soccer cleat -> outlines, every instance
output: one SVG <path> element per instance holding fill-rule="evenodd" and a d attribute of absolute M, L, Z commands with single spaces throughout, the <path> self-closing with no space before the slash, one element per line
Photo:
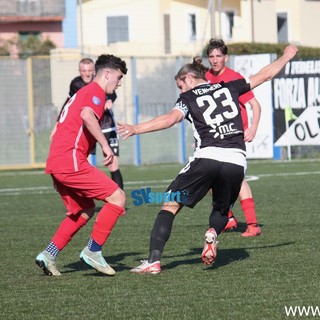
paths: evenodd
<path fill-rule="evenodd" d="M 56 266 L 55 261 L 51 255 L 45 251 L 42 251 L 36 258 L 36 264 L 43 270 L 46 275 L 51 276 L 61 276 L 61 274 L 58 270 Z"/>
<path fill-rule="evenodd" d="M 161 269 L 160 265 L 160 261 L 156 261 L 152 263 L 150 263 L 146 260 L 141 260 L 142 264 L 137 267 L 130 270 L 131 273 L 144 274 L 155 274 L 160 273 Z"/>
<path fill-rule="evenodd" d="M 236 218 L 237 217 L 232 216 L 228 218 L 228 220 L 227 224 L 224 229 L 223 231 L 231 230 L 237 228 L 238 222 Z"/>
<path fill-rule="evenodd" d="M 249 226 L 248 224 L 246 231 L 240 235 L 243 237 L 252 237 L 259 236 L 261 233 L 261 228 L 256 224 L 250 224 Z"/>
<path fill-rule="evenodd" d="M 80 255 L 80 259 L 85 263 L 93 268 L 99 272 L 111 276 L 115 275 L 115 270 L 107 263 L 102 255 L 102 251 L 94 252 L 90 251 L 86 246 L 82 251 Z"/>
<path fill-rule="evenodd" d="M 204 247 L 202 253 L 202 260 L 204 265 L 209 265 L 213 263 L 216 257 L 217 253 L 217 244 L 218 244 L 216 231 L 212 228 L 209 228 L 205 234 L 205 240 Z"/>

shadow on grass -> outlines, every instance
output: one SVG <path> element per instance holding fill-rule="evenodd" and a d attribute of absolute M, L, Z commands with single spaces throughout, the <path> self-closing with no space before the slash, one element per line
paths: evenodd
<path fill-rule="evenodd" d="M 213 270 L 237 261 L 245 260 L 250 256 L 247 250 L 254 249 L 267 249 L 291 245 L 296 242 L 288 242 L 277 244 L 273 244 L 261 246 L 256 246 L 244 248 L 220 249 L 218 249 L 218 254 L 214 264 L 204 268 L 207 270 Z M 181 265 L 187 265 L 191 264 L 202 263 L 201 258 L 202 248 L 193 248 L 186 254 L 178 256 L 174 256 L 176 258 L 188 256 L 192 256 L 197 255 L 199 258 L 177 260 L 162 266 L 162 270 L 168 269 L 172 269 L 177 267 Z M 169 258 L 173 258 L 173 256 L 166 256 L 163 257 Z"/>
<path fill-rule="evenodd" d="M 223 266 L 236 261 L 247 259 L 250 256 L 246 249 L 240 248 L 238 249 L 222 249 L 218 250 L 218 254 L 215 263 L 206 269 L 216 269 Z M 197 264 L 202 263 L 201 259 L 201 255 L 203 248 L 193 248 L 186 254 L 183 256 L 197 256 L 197 258 L 190 258 L 177 260 L 164 265 L 162 267 L 163 270 L 173 269 L 181 265 L 186 265 Z M 167 256 L 163 256 L 167 258 L 172 258 Z"/>
<path fill-rule="evenodd" d="M 259 246 L 254 246 L 243 248 L 221 249 L 218 250 L 218 254 L 214 264 L 205 268 L 205 270 L 214 270 L 234 262 L 244 260 L 250 257 L 250 256 L 247 250 L 262 249 L 268 249 L 292 245 L 296 242 L 289 242 Z M 168 256 L 164 254 L 163 258 L 175 258 L 178 260 L 162 265 L 161 267 L 163 271 L 166 270 L 173 269 L 181 265 L 191 265 L 201 263 L 201 255 L 203 248 L 192 248 L 189 252 L 181 255 Z M 122 253 L 117 255 L 105 257 L 106 261 L 115 268 L 117 272 L 129 271 L 132 267 L 125 265 L 122 261 L 129 256 L 141 256 L 141 252 L 133 252 L 129 253 Z M 79 260 L 79 261 L 63 266 L 70 269 L 61 273 L 69 273 L 90 270 L 94 270 L 89 265 Z M 101 277 L 100 276 L 106 277 L 97 271 L 96 273 L 85 274 L 85 276 Z M 194 256 L 198 258 L 190 258 Z"/>
<path fill-rule="evenodd" d="M 122 262 L 126 257 L 130 256 L 134 256 L 141 255 L 141 252 L 132 252 L 130 253 L 122 253 L 117 255 L 104 257 L 108 263 L 109 264 L 113 267 L 114 267 L 117 272 L 126 271 L 131 269 L 132 268 L 126 265 Z M 64 274 L 76 272 L 80 271 L 93 270 L 90 266 L 83 262 L 79 259 L 79 261 L 65 265 L 64 267 L 69 269 L 71 269 L 66 271 L 60 272 Z M 97 272 L 98 273 L 89 274 L 84 275 L 86 276 L 101 276 L 105 277 L 106 276 L 102 274 Z"/>

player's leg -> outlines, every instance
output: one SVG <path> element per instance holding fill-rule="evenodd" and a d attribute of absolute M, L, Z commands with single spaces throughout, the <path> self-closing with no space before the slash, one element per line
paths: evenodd
<path fill-rule="evenodd" d="M 228 221 L 224 229 L 224 231 L 231 230 L 237 228 L 238 224 L 238 220 L 237 219 L 234 215 L 232 210 L 229 210 L 228 215 Z"/>
<path fill-rule="evenodd" d="M 168 241 L 171 234 L 172 227 L 175 215 L 182 209 L 182 205 L 176 202 L 168 202 L 163 204 L 159 213 L 158 214 L 151 232 L 150 241 L 150 248 L 148 260 L 142 261 L 142 264 L 135 268 L 131 269 L 132 273 L 141 273 L 158 274 L 161 270 L 160 262 L 162 253 L 164 249 L 166 242 Z"/>
<path fill-rule="evenodd" d="M 257 236 L 261 234 L 261 230 L 258 224 L 255 208 L 254 198 L 253 197 L 251 189 L 245 178 L 244 180 L 241 187 L 241 189 L 239 195 L 240 202 L 242 210 L 246 219 L 247 227 L 246 231 L 242 234 L 242 236 L 247 237 L 252 237 Z"/>
<path fill-rule="evenodd" d="M 204 247 L 202 254 L 202 260 L 205 265 L 209 265 L 213 263 L 217 254 L 217 237 L 225 228 L 228 221 L 228 212 L 230 208 L 237 199 L 244 174 L 244 169 L 243 167 L 227 163 L 216 165 L 219 174 L 214 178 L 212 198 L 212 211 L 209 218 L 209 228 L 206 233 Z"/>
<path fill-rule="evenodd" d="M 123 178 L 121 172 L 119 168 L 119 157 L 115 155 L 112 164 L 108 165 L 108 168 L 110 172 L 112 180 L 117 183 L 122 190 L 123 190 L 124 186 L 123 182 Z"/>
<path fill-rule="evenodd" d="M 233 215 L 233 211 L 230 209 L 227 216 L 228 217 L 227 224 L 225 226 L 223 231 L 231 230 L 237 228 L 238 224 L 237 218 Z M 212 196 L 213 191 L 210 188 L 209 193 Z"/>
<path fill-rule="evenodd" d="M 164 202 L 159 213 L 158 214 L 153 227 L 150 238 L 150 248 L 148 260 L 143 261 L 141 265 L 131 270 L 134 273 L 147 273 L 155 274 L 161 272 L 160 264 L 160 260 L 166 243 L 170 238 L 174 218 L 179 212 L 184 205 L 193 208 L 209 191 L 211 182 L 206 171 L 206 166 L 201 164 L 201 159 L 196 159 L 188 164 L 185 168 L 181 170 L 179 174 L 166 190 L 173 196 L 177 196 L 176 201 Z"/>
<path fill-rule="evenodd" d="M 125 213 L 125 205 L 126 199 L 124 191 L 118 187 L 118 186 L 115 182 L 102 172 L 93 167 L 96 171 L 92 172 L 91 181 L 94 186 L 90 195 L 97 199 L 105 202 L 105 203 L 97 215 L 87 246 L 82 251 L 80 256 L 81 260 L 94 268 L 98 271 L 108 275 L 113 275 L 116 273 L 107 263 L 102 255 L 102 247 L 106 242 L 119 217 Z"/>
<path fill-rule="evenodd" d="M 67 216 L 60 224 L 54 235 L 45 250 L 40 253 L 36 258 L 36 264 L 43 269 L 44 272 L 48 275 L 53 275 L 57 276 L 61 274 L 56 267 L 55 261 L 60 251 L 62 251 L 71 240 L 74 235 L 81 229 L 94 214 L 94 202 L 90 199 L 83 198 L 66 187 L 53 177 L 54 184 L 62 199 L 68 211 Z"/>
<path fill-rule="evenodd" d="M 108 166 L 108 168 L 110 172 L 112 180 L 116 182 L 122 190 L 124 189 L 123 180 L 119 165 L 119 140 L 115 131 L 111 131 L 113 132 L 104 133 L 105 136 L 108 142 L 110 147 L 112 150 L 114 154 L 114 159 L 112 163 Z"/>

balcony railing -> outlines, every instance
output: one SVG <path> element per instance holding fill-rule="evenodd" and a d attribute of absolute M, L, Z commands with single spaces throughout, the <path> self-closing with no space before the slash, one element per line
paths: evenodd
<path fill-rule="evenodd" d="M 4 20 L 4 18 L 10 18 L 37 17 L 60 17 L 65 15 L 65 0 L 12 0 L 8 1 L 4 0 L 0 0 L 0 20 Z"/>

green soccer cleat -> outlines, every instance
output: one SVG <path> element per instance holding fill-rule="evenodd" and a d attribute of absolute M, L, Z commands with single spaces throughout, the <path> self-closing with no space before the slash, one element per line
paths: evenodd
<path fill-rule="evenodd" d="M 42 251 L 36 258 L 36 264 L 43 270 L 46 275 L 51 276 L 61 276 L 61 274 L 57 268 L 55 262 L 54 258 L 47 252 L 46 251 Z"/>
<path fill-rule="evenodd" d="M 93 268 L 99 272 L 111 276 L 115 275 L 115 270 L 107 263 L 102 255 L 102 251 L 94 252 L 90 251 L 86 246 L 82 251 L 80 255 L 80 259 L 85 263 Z"/>

